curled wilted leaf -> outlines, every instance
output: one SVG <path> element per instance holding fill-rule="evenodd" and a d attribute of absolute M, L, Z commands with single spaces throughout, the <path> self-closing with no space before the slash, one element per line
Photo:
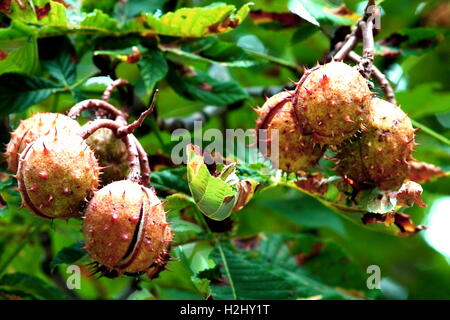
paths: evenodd
<path fill-rule="evenodd" d="M 307 191 L 311 193 L 315 193 L 323 195 L 325 194 L 328 188 L 327 181 L 322 175 L 318 173 L 313 173 L 315 174 L 309 174 L 304 177 L 300 177 L 295 183 L 298 187 Z"/>
<path fill-rule="evenodd" d="M 257 182 L 253 180 L 247 179 L 245 180 L 240 181 L 237 183 L 238 191 L 238 198 L 235 205 L 233 209 L 233 211 L 237 211 L 242 209 L 251 199 L 253 196 L 257 186 L 258 186 L 258 182 Z"/>
<path fill-rule="evenodd" d="M 398 236 L 410 236 L 414 235 L 420 231 L 425 229 L 426 227 L 422 225 L 415 226 L 410 216 L 404 213 L 398 212 L 390 212 L 385 214 L 373 213 L 366 213 L 362 218 L 362 222 L 367 225 L 371 224 L 382 223 L 388 226 L 395 225 L 399 230 L 397 233 Z"/>
<path fill-rule="evenodd" d="M 251 180 L 240 180 L 235 173 L 236 167 L 235 163 L 224 165 L 220 172 L 211 172 L 206 165 L 202 154 L 199 147 L 194 145 L 187 145 L 188 160 L 187 169 L 187 179 L 192 196 L 197 206 L 201 212 L 211 219 L 220 221 L 225 219 L 230 216 L 233 211 L 240 210 L 251 198 L 258 182 Z M 209 166 L 216 169 L 218 166 Z"/>
<path fill-rule="evenodd" d="M 383 214 L 392 211 L 396 208 L 409 207 L 414 205 L 414 203 L 421 207 L 425 207 L 426 206 L 421 197 L 423 189 L 418 183 L 412 181 L 408 181 L 401 186 L 398 190 L 392 191 L 383 191 L 376 188 L 365 193 L 366 194 L 361 193 L 359 197 L 361 200 L 361 207 L 369 212 Z"/>
<path fill-rule="evenodd" d="M 422 187 L 417 183 L 412 181 L 408 181 L 410 182 L 405 183 L 396 194 L 397 201 L 397 205 L 401 207 L 410 207 L 415 203 L 421 207 L 426 207 L 426 204 L 422 200 L 421 196 L 423 191 Z"/>
<path fill-rule="evenodd" d="M 416 161 L 409 161 L 408 172 L 408 179 L 417 182 L 426 182 L 434 178 L 442 177 L 448 174 L 438 167 L 432 164 L 426 162 Z"/>

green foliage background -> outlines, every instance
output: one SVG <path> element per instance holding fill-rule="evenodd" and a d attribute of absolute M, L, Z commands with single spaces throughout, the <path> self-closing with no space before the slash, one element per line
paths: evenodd
<path fill-rule="evenodd" d="M 215 299 L 296 299 L 300 298 L 335 299 L 450 299 L 449 259 L 426 243 L 423 232 L 411 237 L 399 237 L 367 228 L 358 221 L 352 223 L 308 195 L 287 186 L 279 186 L 257 193 L 248 205 L 220 223 L 207 220 L 193 203 L 186 176 L 186 166 L 168 168 L 164 165 L 174 143 L 153 117 L 149 118 L 136 134 L 155 165 L 151 183 L 167 203 L 168 215 L 175 233 L 175 243 L 171 253 L 176 259 L 156 280 L 123 278 L 112 279 L 92 277 L 86 265 L 90 262 L 82 248 L 81 222 L 77 220 L 48 222 L 38 220 L 28 210 L 20 208 L 20 197 L 3 163 L 0 174 L 0 250 L 0 299 L 204 299 L 211 296 Z M 327 0 L 255 1 L 253 5 L 229 0 L 224 3 L 188 0 L 169 1 L 109 0 L 59 1 L 40 0 L 26 1 L 0 1 L 0 98 L 1 142 L 8 143 L 10 131 L 23 119 L 36 112 L 64 112 L 77 102 L 87 98 L 99 98 L 112 76 L 127 79 L 133 86 L 136 98 L 131 103 L 126 95 L 114 93 L 113 103 L 126 109 L 134 119 L 143 110 L 155 87 L 160 89 L 156 113 L 159 119 L 186 117 L 208 105 L 229 107 L 229 111 L 220 116 L 210 118 L 203 128 L 254 128 L 255 113 L 250 109 L 264 102 L 262 93 L 253 96 L 251 88 L 289 85 L 288 79 L 298 79 L 302 66 L 313 66 L 330 52 L 330 37 L 356 22 L 366 2 L 345 1 L 349 13 L 336 9 L 344 2 Z M 418 132 L 416 158 L 450 170 L 450 45 L 449 37 L 450 7 L 444 1 L 386 0 L 380 4 L 383 10 L 381 30 L 376 39 L 390 39 L 377 44 L 375 64 L 388 75 L 394 86 L 401 106 L 422 130 Z M 424 185 L 423 198 L 427 208 L 412 207 L 405 210 L 416 224 L 425 223 L 434 203 L 450 196 L 450 180 L 448 176 Z M 81 289 L 72 291 L 66 289 L 67 267 L 76 263 L 82 267 Z M 368 265 L 380 265 L 383 281 L 382 290 L 368 290 L 366 285 Z M 255 173 L 255 166 L 243 166 L 237 169 L 242 176 L 263 180 L 268 178 Z M 138 48 L 142 59 L 132 62 L 133 46 Z M 31 4 L 38 8 L 38 17 Z"/>

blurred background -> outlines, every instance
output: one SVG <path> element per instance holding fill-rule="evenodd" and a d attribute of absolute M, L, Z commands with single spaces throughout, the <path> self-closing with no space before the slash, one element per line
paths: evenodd
<path fill-rule="evenodd" d="M 258 90 L 258 94 L 247 96 L 239 106 L 207 121 L 203 128 L 254 128 L 256 116 L 252 109 L 264 102 L 263 94 L 273 86 L 283 88 L 299 78 L 301 66 L 311 67 L 325 60 L 335 41 L 347 33 L 351 25 L 363 11 L 366 1 L 305 1 L 323 12 L 334 12 L 334 19 L 322 13 L 319 26 L 302 19 L 291 11 L 302 1 L 256 0 L 247 18 L 235 30 L 212 37 L 239 48 L 219 53 L 206 50 L 210 37 L 202 38 L 193 42 L 187 41 L 183 50 L 191 53 L 202 52 L 203 60 L 170 50 L 170 44 L 179 43 L 175 38 L 162 36 L 160 40 L 166 50 L 161 53 L 169 63 L 169 75 L 156 83 L 160 91 L 157 104 L 157 118 L 163 119 L 188 117 L 210 103 L 199 98 L 187 98 L 172 72 L 177 64 L 189 65 L 219 81 L 233 81 L 246 90 Z M 423 185 L 423 198 L 426 208 L 415 206 L 405 210 L 416 224 L 425 224 L 427 229 L 411 237 L 401 237 L 374 231 L 344 218 L 311 197 L 296 190 L 280 187 L 258 193 L 246 207 L 231 216 L 233 238 L 247 238 L 263 233 L 307 234 L 336 244 L 352 261 L 359 273 L 365 275 L 368 266 L 377 265 L 381 268 L 382 288 L 374 297 L 378 299 L 450 299 L 450 176 Z M 403 109 L 411 118 L 432 131 L 420 130 L 417 135 L 416 159 L 434 164 L 446 171 L 450 171 L 450 147 L 444 140 L 450 138 L 450 3 L 446 1 L 385 0 L 380 3 L 382 10 L 381 29 L 377 37 L 375 64 L 385 73 L 395 88 L 397 99 Z M 2 163 L 0 190 L 4 203 L 0 203 L 0 275 L 23 274 L 32 275 L 53 286 L 62 286 L 68 276 L 61 264 L 53 263 L 60 272 L 51 273 L 49 264 L 62 249 L 72 246 L 82 240 L 79 221 L 55 221 L 34 231 L 37 220 L 25 209 L 19 209 L 20 198 Z M 171 272 L 165 272 L 154 281 L 123 278 L 113 279 L 90 277 L 88 268 L 82 267 L 82 290 L 61 293 L 67 298 L 106 299 L 122 298 L 137 299 L 203 299 L 209 290 L 207 282 L 196 271 L 214 270 L 210 244 L 200 240 L 183 248 L 187 262 L 177 253 L 179 260 L 170 263 Z M 98 50 L 117 50 L 108 57 L 116 57 L 122 51 L 136 44 L 136 39 L 95 36 L 74 33 L 69 36 L 75 56 L 76 81 L 83 81 L 78 91 L 54 94 L 23 111 L 2 114 L 1 143 L 9 142 L 8 131 L 17 126 L 19 120 L 40 111 L 64 112 L 82 97 L 99 98 L 107 81 L 101 69 L 103 55 L 93 55 Z M 142 11 L 160 14 L 184 7 L 201 7 L 209 5 L 214 1 L 136 1 L 102 1 L 82 1 L 82 10 L 89 12 L 95 7 L 120 20 L 133 17 Z M 15 72 L 49 78 L 42 64 L 62 42 L 60 38 L 43 38 L 29 44 L 31 48 L 16 69 L 8 60 L 0 61 L 0 73 Z M 150 156 L 155 171 L 171 166 L 167 161 L 171 146 L 170 131 L 158 126 L 158 120 L 151 118 L 136 133 Z M 134 93 L 142 102 L 131 106 L 131 116 L 136 117 L 149 100 L 150 94 L 138 64 L 117 60 L 114 76 L 127 79 L 134 87 Z M 25 290 L 29 296 L 61 297 L 51 291 L 44 294 L 41 283 L 21 277 L 27 288 L 40 288 L 30 291 L 23 288 L 11 277 L 0 283 L 0 296 L 10 298 Z M 171 176 L 155 174 L 154 180 L 161 195 L 171 188 L 180 189 L 187 187 Z M 186 229 L 178 229 L 180 235 L 196 232 L 196 227 L 183 225 Z M 113 95 L 115 105 L 123 105 L 123 95 Z M 227 0 L 226 3 L 240 8 L 246 2 Z M 326 272 L 332 284 L 335 269 L 329 268 Z M 83 265 L 87 260 L 79 259 L 75 246 L 75 261 Z M 336 15 L 351 20 L 336 21 Z M 173 220 L 184 217 L 181 211 Z M 9 22 L 3 16 L 3 27 Z M 337 271 L 344 282 L 346 276 Z M 216 59 L 224 63 L 210 63 Z"/>

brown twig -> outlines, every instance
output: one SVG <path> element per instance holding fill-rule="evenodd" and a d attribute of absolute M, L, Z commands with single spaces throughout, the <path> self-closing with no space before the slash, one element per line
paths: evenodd
<path fill-rule="evenodd" d="M 345 58 L 351 50 L 352 51 L 358 42 L 359 41 L 356 35 L 356 30 L 355 30 L 347 36 L 343 43 L 338 43 L 336 47 L 340 47 L 339 48 L 335 55 L 334 53 L 333 59 L 337 61 L 341 61 L 345 59 Z"/>
<path fill-rule="evenodd" d="M 69 110 L 67 114 L 70 118 L 75 119 L 79 117 L 83 111 L 91 109 L 94 110 L 102 110 L 113 116 L 114 118 L 119 117 L 125 117 L 125 115 L 119 110 L 109 103 L 103 100 L 95 99 L 90 99 L 82 101 L 76 104 Z"/>
<path fill-rule="evenodd" d="M 122 138 L 122 140 L 126 145 L 128 152 L 128 158 L 130 169 L 130 171 L 127 178 L 132 181 L 143 183 L 142 179 L 141 178 L 141 165 L 139 159 L 139 155 L 137 149 L 136 143 L 131 139 L 131 135 L 127 135 Z"/>
<path fill-rule="evenodd" d="M 149 108 L 144 112 L 141 115 L 136 121 L 128 125 L 124 124 L 125 120 L 122 113 L 117 115 L 116 121 L 108 119 L 98 119 L 85 125 L 80 133 L 83 139 L 86 139 L 96 131 L 101 128 L 107 128 L 113 131 L 116 136 L 122 139 L 128 151 L 130 172 L 127 178 L 133 181 L 139 181 L 143 184 L 149 184 L 150 169 L 147 155 L 137 139 L 132 134 L 143 122 L 145 119 L 153 110 L 157 91 L 156 91 Z M 115 107 L 107 109 L 114 112 L 119 111 Z M 141 163 L 143 168 L 144 175 L 141 179 Z"/>
<path fill-rule="evenodd" d="M 152 103 L 149 109 L 148 109 L 141 115 L 139 119 L 128 127 L 125 113 L 124 113 L 106 101 L 94 99 L 90 99 L 81 102 L 72 107 L 68 112 L 68 116 L 74 119 L 80 116 L 83 111 L 90 109 L 96 110 L 100 109 L 106 112 L 101 116 L 111 116 L 121 126 L 119 127 L 112 123 L 111 120 L 96 124 L 103 126 L 112 130 L 121 137 L 127 134 L 125 131 L 129 132 L 130 138 L 130 143 L 134 144 L 137 151 L 139 162 L 141 163 L 142 171 L 142 184 L 148 186 L 150 182 L 150 176 L 151 170 L 149 165 L 148 156 L 144 149 L 138 140 L 131 132 L 135 130 L 152 110 L 154 106 L 154 99 L 152 99 Z M 127 80 L 117 79 L 106 88 L 103 94 L 103 99 L 108 100 L 112 91 L 118 86 L 128 84 Z M 84 132 L 80 133 L 83 137 L 87 137 L 97 130 L 96 126 L 84 127 Z"/>
<path fill-rule="evenodd" d="M 360 21 L 359 26 L 361 30 L 362 37 L 363 43 L 363 54 L 361 59 L 359 63 L 359 68 L 361 73 L 366 79 L 370 79 L 372 71 L 372 67 L 374 59 L 374 40 L 373 33 L 374 25 L 373 20 L 377 18 L 379 14 L 378 7 L 372 5 L 371 10 L 372 16 L 364 21 L 365 20 Z"/>
<path fill-rule="evenodd" d="M 132 134 L 129 134 L 130 137 L 134 143 L 136 147 L 141 167 L 141 182 L 143 186 L 149 187 L 150 185 L 150 179 L 151 171 L 147 153 L 141 144 L 136 137 Z"/>
<path fill-rule="evenodd" d="M 151 171 L 149 163 L 148 156 L 145 150 L 137 138 L 132 134 L 130 134 L 131 142 L 135 144 L 141 166 L 141 183 L 145 186 L 150 187 L 150 179 Z M 116 79 L 106 88 L 103 94 L 103 100 L 108 101 L 110 97 L 113 90 L 119 86 L 124 85 L 129 85 L 128 81 L 121 79 Z M 119 122 L 123 125 L 127 125 L 127 121 L 124 115 L 117 116 L 115 120 Z M 151 99 L 151 107 L 148 111 L 154 108 L 155 95 L 158 91 L 156 90 Z"/>
<path fill-rule="evenodd" d="M 337 44 L 335 48 L 335 52 L 336 52 L 333 56 L 334 60 L 341 61 L 345 59 L 349 53 L 349 52 L 353 50 L 359 41 L 364 36 L 362 33 L 362 28 L 370 29 L 371 33 L 373 29 L 373 18 L 372 14 L 376 5 L 374 0 L 369 0 L 364 10 L 364 15 L 358 23 L 356 28 L 346 37 L 344 41 Z M 372 45 L 373 48 L 373 42 Z"/>
<path fill-rule="evenodd" d="M 112 93 L 115 89 L 116 88 L 120 86 L 128 86 L 129 84 L 129 82 L 127 80 L 119 78 L 111 82 L 106 88 L 102 96 L 102 98 L 104 101 L 108 102 L 112 94 Z"/>
<path fill-rule="evenodd" d="M 159 91 L 156 89 L 154 94 L 149 108 L 141 114 L 137 120 L 130 124 L 126 126 L 122 126 L 117 132 L 117 134 L 119 137 L 130 134 L 135 131 L 138 127 L 140 127 L 147 116 L 153 111 L 155 104 L 156 97 Z"/>
<path fill-rule="evenodd" d="M 90 136 L 95 132 L 101 128 L 106 128 L 111 130 L 116 134 L 118 130 L 119 129 L 123 127 L 121 124 L 116 121 L 108 119 L 98 119 L 89 122 L 83 126 L 80 135 L 83 139 L 87 139 Z"/>
<path fill-rule="evenodd" d="M 139 161 L 141 165 L 142 169 L 142 184 L 149 187 L 151 170 L 150 167 L 147 153 L 138 140 L 132 133 L 129 134 L 131 143 L 135 144 L 138 154 Z M 117 116 L 115 120 L 118 124 L 113 124 L 114 121 L 107 119 L 99 119 L 96 121 L 103 120 L 107 120 L 102 123 L 97 123 L 100 125 L 110 129 L 117 133 L 116 128 L 123 128 L 128 125 L 126 120 L 123 114 L 117 109 L 114 106 L 110 105 L 112 107 L 103 109 L 109 111 L 111 116 Z M 93 108 L 93 104 L 83 103 L 75 109 L 75 106 L 70 110 L 74 112 L 69 112 L 72 118 L 75 118 L 79 116 L 84 108 L 88 109 Z M 90 127 L 85 127 L 80 135 L 83 137 L 88 137 L 94 132 L 99 129 L 95 126 Z M 106 106 L 102 104 L 101 106 Z"/>
<path fill-rule="evenodd" d="M 397 102 L 395 96 L 394 90 L 386 77 L 381 70 L 380 70 L 374 65 L 372 65 L 371 69 L 372 75 L 379 84 L 385 96 L 386 100 L 393 104 L 397 105 Z M 360 63 L 362 57 L 360 56 L 356 53 L 352 51 L 349 53 L 347 57 L 352 61 L 356 63 Z"/>

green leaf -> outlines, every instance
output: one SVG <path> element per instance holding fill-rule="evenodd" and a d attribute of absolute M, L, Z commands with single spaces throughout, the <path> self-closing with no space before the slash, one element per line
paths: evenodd
<path fill-rule="evenodd" d="M 172 255 L 176 260 L 169 263 L 168 268 L 173 272 L 162 272 L 158 278 L 147 282 L 141 282 L 141 286 L 148 289 L 150 285 L 157 285 L 158 295 L 160 299 L 204 299 L 207 293 L 203 294 L 204 288 L 203 284 L 208 280 L 198 280 L 194 278 L 194 273 L 201 272 L 202 270 L 214 267 L 214 262 L 208 258 L 212 248 L 207 241 L 197 241 L 188 244 L 177 246 L 172 250 Z"/>
<path fill-rule="evenodd" d="M 234 5 L 217 4 L 206 7 L 182 8 L 174 12 L 169 12 L 161 16 L 155 15 L 151 12 L 146 12 L 128 21 L 123 25 L 117 20 L 96 8 L 90 13 L 83 12 L 78 8 L 66 8 L 61 2 L 47 0 L 38 0 L 19 5 L 16 1 L 12 2 L 8 15 L 11 19 L 32 25 L 42 27 L 37 29 L 41 37 L 78 32 L 92 32 L 115 36 L 135 33 L 144 36 L 155 34 L 182 37 L 201 37 L 228 32 L 236 28 L 245 18 L 250 11 L 248 3 L 237 10 Z M 39 19 L 36 14 L 36 10 L 40 12 Z"/>
<path fill-rule="evenodd" d="M 66 87 L 74 83 L 76 79 L 76 66 L 74 54 L 74 49 L 72 44 L 67 37 L 59 37 L 54 39 L 50 42 L 46 42 L 45 45 L 55 45 L 56 48 L 53 53 L 54 57 L 48 60 L 43 60 L 43 64 L 44 66 L 50 74 L 52 76 Z"/>
<path fill-rule="evenodd" d="M 12 73 L 7 73 L 0 76 L 0 115 L 3 116 L 12 113 L 16 113 L 24 111 L 29 107 L 49 97 L 54 92 L 58 91 L 59 86 L 52 82 L 38 77 L 23 75 Z"/>
<path fill-rule="evenodd" d="M 81 7 L 83 11 L 87 12 L 91 12 L 97 9 L 107 14 L 111 14 L 113 11 L 115 7 L 118 0 L 82 0 L 82 5 Z M 128 4 L 132 1 L 127 1 Z"/>
<path fill-rule="evenodd" d="M 152 294 L 146 289 L 141 289 L 133 292 L 127 299 L 128 300 L 149 300 L 152 298 Z"/>
<path fill-rule="evenodd" d="M 58 265 L 63 264 L 75 264 L 80 260 L 87 255 L 87 252 L 83 249 L 84 243 L 81 241 L 75 243 L 68 247 L 64 248 L 55 255 L 50 263 L 50 269 L 53 271 Z"/>
<path fill-rule="evenodd" d="M 350 12 L 341 13 L 343 10 L 338 10 L 339 6 L 331 1 L 325 0 L 290 0 L 288 6 L 289 10 L 303 19 L 317 26 L 324 24 L 340 26 L 338 25 L 352 25 L 360 18 L 357 14 Z"/>
<path fill-rule="evenodd" d="M 137 18 L 125 24 L 124 29 L 130 32 L 144 33 L 155 33 L 163 35 L 182 37 L 203 37 L 211 35 L 230 31 L 237 27 L 245 18 L 250 11 L 248 3 L 236 12 L 236 8 L 232 5 L 218 4 L 200 8 L 181 8 L 174 12 L 169 12 L 159 17 L 149 13 L 143 13 Z"/>
<path fill-rule="evenodd" d="M 307 39 L 313 35 L 320 29 L 316 26 L 309 24 L 305 24 L 307 25 L 302 25 L 297 28 L 291 39 L 291 44 L 296 44 L 303 41 Z"/>
<path fill-rule="evenodd" d="M 184 243 L 191 242 L 195 240 L 198 240 L 199 236 L 202 232 L 202 228 L 194 223 L 186 221 L 182 219 L 178 216 L 169 215 L 168 220 L 171 224 L 171 228 L 174 233 L 174 241 L 173 246 L 177 246 Z"/>
<path fill-rule="evenodd" d="M 152 172 L 151 178 L 152 180 L 152 185 L 157 189 L 170 192 L 175 191 L 181 192 L 189 195 L 189 188 L 187 183 L 185 179 L 185 174 L 186 172 L 184 167 L 179 167 L 181 168 L 168 169 Z"/>
<path fill-rule="evenodd" d="M 15 180 L 12 176 L 10 176 L 6 179 L 2 180 L 0 180 L 0 191 L 8 190 L 9 189 L 13 186 L 14 186 L 16 181 Z"/>
<path fill-rule="evenodd" d="M 252 7 L 252 11 L 264 11 L 272 13 L 286 13 L 288 10 L 286 1 L 255 1 L 254 5 Z"/>
<path fill-rule="evenodd" d="M 79 10 L 79 8 L 66 9 L 63 4 L 55 1 L 43 0 L 37 0 L 32 3 L 27 2 L 20 6 L 14 1 L 11 6 L 8 16 L 14 20 L 33 25 L 40 26 L 39 33 L 42 36 L 61 35 L 61 33 L 75 31 L 93 31 L 109 33 L 113 33 L 118 31 L 118 25 L 117 21 L 111 18 L 106 14 L 99 10 L 95 10 L 87 14 Z M 44 11 L 39 18 L 37 17 L 36 10 Z"/>
<path fill-rule="evenodd" d="M 217 41 L 216 43 L 202 52 L 202 56 L 203 56 L 224 66 L 231 67 L 250 67 L 258 64 L 262 62 L 262 59 L 258 59 L 248 53 L 240 47 L 235 44 L 221 41 Z"/>
<path fill-rule="evenodd" d="M 436 39 L 437 36 L 442 33 L 438 30 L 433 28 L 423 28 L 415 27 L 417 28 L 404 29 L 398 32 L 402 35 L 408 37 L 408 39 L 401 45 L 409 45 L 425 40 L 431 40 Z"/>
<path fill-rule="evenodd" d="M 198 154 L 194 147 L 191 145 L 188 149 L 187 179 L 192 196 L 197 206 L 203 214 L 214 220 L 223 220 L 231 215 L 233 209 L 237 201 L 238 195 L 236 190 L 226 182 L 219 177 L 215 177 L 210 174 L 205 164 L 202 156 Z"/>
<path fill-rule="evenodd" d="M 26 23 L 37 23 L 38 20 L 34 8 L 33 3 L 32 3 L 28 1 L 24 3 L 20 3 L 20 4 L 16 1 L 11 1 L 11 5 L 8 10 L 7 12 L 9 17 L 13 20 L 18 21 L 22 21 Z"/>
<path fill-rule="evenodd" d="M 176 193 L 167 197 L 164 202 L 164 206 L 165 210 L 169 213 L 178 211 L 183 209 L 193 204 L 193 202 L 191 198 L 185 194 L 180 193 Z"/>
<path fill-rule="evenodd" d="M 34 30 L 26 25 L 13 20 L 8 28 L 0 28 L 0 56 L 4 57 L 0 59 L 0 74 L 11 72 L 21 72 L 31 74 L 36 71 L 39 64 L 37 48 L 37 42 Z"/>
<path fill-rule="evenodd" d="M 108 34 L 115 34 L 119 33 L 119 29 L 117 21 L 106 14 L 99 10 L 95 9 L 94 11 L 84 16 L 79 24 L 77 29 L 80 31 L 93 31 Z"/>
<path fill-rule="evenodd" d="M 94 77 L 90 78 L 85 82 L 82 84 L 81 89 L 83 92 L 90 93 L 90 92 L 95 93 L 101 93 L 105 90 L 108 85 L 110 85 L 113 80 L 108 76 L 97 76 L 99 77 Z"/>
<path fill-rule="evenodd" d="M 265 257 L 276 256 L 278 252 L 285 252 L 287 256 L 293 256 L 296 264 L 296 269 L 298 267 L 310 277 L 327 285 L 352 290 L 366 291 L 367 287 L 366 283 L 367 275 L 362 267 L 358 264 L 336 243 L 330 240 L 323 239 L 307 234 L 290 235 L 278 234 L 269 234 L 266 239 L 261 242 L 261 246 L 259 250 Z M 286 246 L 290 249 L 286 253 Z M 283 263 L 281 258 L 279 265 Z"/>
<path fill-rule="evenodd" d="M 169 70 L 168 79 L 169 83 L 176 92 L 185 97 L 192 100 L 199 100 L 212 105 L 225 106 L 247 98 L 247 94 L 236 81 L 231 81 L 221 82 L 212 78 L 207 74 L 200 71 L 196 71 L 191 73 L 187 73 L 183 75 L 172 66 Z"/>
<path fill-rule="evenodd" d="M 332 251 L 337 247 L 331 247 L 322 254 L 323 244 L 318 247 L 316 239 L 299 236 L 267 235 L 262 235 L 257 250 L 243 250 L 235 248 L 230 244 L 222 245 L 224 256 L 232 281 L 228 278 L 228 283 L 233 283 L 237 299 L 294 299 L 314 297 L 318 299 L 351 299 L 356 297 L 343 289 L 338 290 L 336 286 L 352 289 L 351 285 L 357 285 L 356 289 L 361 289 L 366 285 L 360 269 L 350 268 L 341 254 L 334 255 Z M 212 292 L 215 299 L 231 299 L 231 289 L 229 284 L 212 285 Z M 217 247 L 210 256 L 224 267 L 224 261 Z M 331 270 L 339 275 L 326 275 Z M 322 269 L 317 271 L 317 264 Z M 351 277 L 352 282 L 348 283 Z M 358 295 L 362 297 L 362 292 Z"/>
<path fill-rule="evenodd" d="M 20 273 L 16 273 L 4 275 L 0 280 L 0 290 L 9 292 L 20 295 L 22 293 L 28 295 L 30 295 L 36 299 L 53 300 L 63 300 L 67 299 L 64 293 L 55 287 L 51 286 L 41 279 L 31 275 Z"/>
<path fill-rule="evenodd" d="M 328 208 L 324 206 L 319 202 L 311 197 L 307 196 L 303 196 L 292 199 L 285 199 L 261 201 L 258 204 L 280 214 L 289 218 L 290 220 L 299 225 L 308 228 L 329 228 L 343 235 L 346 233 L 342 222 L 340 218 L 336 216 L 334 212 Z"/>
<path fill-rule="evenodd" d="M 191 62 L 195 62 L 216 63 L 228 67 L 242 67 L 247 68 L 262 63 L 264 59 L 257 58 L 249 54 L 240 47 L 235 44 L 216 40 L 215 39 L 207 38 L 212 40 L 206 48 L 201 48 L 200 44 L 206 42 L 198 40 L 199 46 L 191 44 L 179 47 L 169 46 L 161 46 L 161 49 L 167 53 L 169 53 L 169 57 L 176 61 L 179 60 L 188 64 Z"/>
<path fill-rule="evenodd" d="M 422 117 L 448 111 L 450 103 L 450 93 L 441 90 L 441 85 L 438 83 L 424 83 L 410 90 L 397 93 L 397 99 L 403 110 L 411 117 L 418 119 L 422 118 Z"/>
<path fill-rule="evenodd" d="M 163 79 L 166 75 L 168 71 L 168 65 L 166 60 L 159 52 L 152 50 L 144 53 L 142 58 L 137 64 L 141 75 L 146 87 L 148 91 L 152 92 L 157 82 Z"/>

